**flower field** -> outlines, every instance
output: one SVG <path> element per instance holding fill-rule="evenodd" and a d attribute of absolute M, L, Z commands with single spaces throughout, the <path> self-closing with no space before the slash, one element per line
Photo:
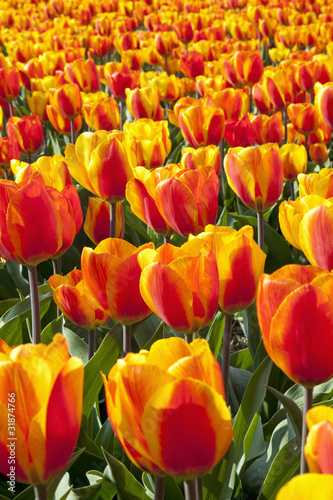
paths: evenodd
<path fill-rule="evenodd" d="M 333 498 L 333 138 L 333 3 L 329 0 L 130 0 L 48 0 L 9 0 L 0 2 L 0 500 L 276 500 L 329 500 Z"/>

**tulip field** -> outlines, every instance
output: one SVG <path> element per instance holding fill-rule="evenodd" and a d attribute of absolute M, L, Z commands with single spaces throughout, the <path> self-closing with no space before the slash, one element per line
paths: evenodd
<path fill-rule="evenodd" d="M 333 2 L 329 0 L 199 0 L 0 0 L 0 500 L 333 500 Z"/>

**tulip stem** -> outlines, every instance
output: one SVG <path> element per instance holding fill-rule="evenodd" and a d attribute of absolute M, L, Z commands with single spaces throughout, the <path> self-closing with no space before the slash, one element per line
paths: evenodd
<path fill-rule="evenodd" d="M 225 314 L 225 322 L 223 338 L 223 343 L 222 366 L 222 372 L 224 384 L 225 394 L 225 399 L 227 405 L 228 403 L 228 395 L 229 377 L 230 355 L 230 351 L 231 335 L 233 315 Z"/>
<path fill-rule="evenodd" d="M 123 129 L 123 118 L 124 106 L 124 102 L 121 98 L 119 101 L 120 120 L 120 124 L 119 129 L 121 132 Z"/>
<path fill-rule="evenodd" d="M 169 243 L 170 243 L 170 240 L 171 236 L 170 235 L 166 235 L 165 237 L 164 235 L 164 244 Z"/>
<path fill-rule="evenodd" d="M 165 71 L 167 74 L 168 76 L 168 65 L 167 61 L 168 57 L 166 54 L 164 57 L 165 67 Z"/>
<path fill-rule="evenodd" d="M 185 500 L 196 500 L 197 496 L 196 487 L 196 480 L 194 479 L 190 480 L 184 480 L 184 486 Z"/>
<path fill-rule="evenodd" d="M 111 238 L 115 238 L 116 236 L 116 203 L 110 203 L 110 236 Z"/>
<path fill-rule="evenodd" d="M 124 355 L 125 355 L 130 352 L 131 352 L 131 325 L 123 325 L 123 347 Z"/>
<path fill-rule="evenodd" d="M 257 212 L 257 219 L 258 241 L 258 245 L 264 252 L 264 219 L 263 212 Z"/>
<path fill-rule="evenodd" d="M 61 274 L 61 257 L 56 258 L 58 259 L 52 259 L 53 271 L 54 274 Z"/>
<path fill-rule="evenodd" d="M 75 145 L 75 132 L 74 123 L 74 119 L 72 119 L 70 120 L 71 128 L 71 144 Z"/>
<path fill-rule="evenodd" d="M 285 135 L 284 138 L 284 144 L 287 144 L 287 136 L 288 138 L 287 133 L 288 132 L 287 125 L 287 117 L 288 119 L 287 111 L 287 107 L 285 107 L 283 112 L 284 122 Z"/>
<path fill-rule="evenodd" d="M 252 113 L 252 88 L 250 85 L 249 90 L 249 113 Z"/>
<path fill-rule="evenodd" d="M 10 117 L 13 117 L 14 113 L 13 110 L 13 106 L 12 102 L 9 102 L 9 113 Z"/>
<path fill-rule="evenodd" d="M 47 128 L 46 124 L 42 124 L 43 134 L 44 151 L 44 155 L 47 155 Z"/>
<path fill-rule="evenodd" d="M 225 142 L 223 138 L 220 144 L 220 167 L 221 185 L 220 183 L 221 189 L 222 202 L 224 205 L 226 197 L 225 195 L 227 180 L 226 182 L 226 177 L 224 167 L 225 146 Z"/>
<path fill-rule="evenodd" d="M 41 342 L 41 334 L 40 311 L 39 296 L 38 289 L 37 270 L 37 266 L 28 266 L 29 286 L 30 286 L 31 308 L 32 330 L 32 343 L 37 344 Z"/>
<path fill-rule="evenodd" d="M 5 179 L 8 180 L 9 179 L 8 170 L 7 168 L 4 169 Z"/>
<path fill-rule="evenodd" d="M 290 184 L 290 197 L 292 201 L 295 201 L 295 194 L 294 185 L 294 181 L 290 181 L 289 186 Z"/>
<path fill-rule="evenodd" d="M 194 334 L 193 333 L 191 334 L 187 334 L 185 335 L 185 339 L 187 342 L 187 343 L 191 344 L 189 343 L 193 342 L 194 338 Z"/>
<path fill-rule="evenodd" d="M 47 487 L 48 486 L 40 484 L 42 485 L 38 485 L 34 486 L 35 498 L 37 500 L 47 500 L 48 498 Z"/>
<path fill-rule="evenodd" d="M 93 330 L 89 330 L 88 341 L 88 359 L 91 359 L 93 356 L 95 352 L 95 329 L 91 329 Z"/>
<path fill-rule="evenodd" d="M 308 430 L 307 428 L 306 417 L 307 412 L 312 408 L 312 402 L 313 388 L 309 388 L 303 387 L 304 400 L 303 407 L 302 430 L 302 438 L 301 455 L 301 459 L 300 474 L 304 474 L 304 473 L 308 472 L 308 469 L 305 457 L 304 450 L 307 438 Z"/>
<path fill-rule="evenodd" d="M 161 477 L 155 476 L 155 485 L 154 500 L 162 500 L 164 499 L 165 481 L 164 477 Z"/>
<path fill-rule="evenodd" d="M 196 484 L 196 500 L 203 500 L 203 490 L 202 477 L 199 477 L 195 479 Z"/>

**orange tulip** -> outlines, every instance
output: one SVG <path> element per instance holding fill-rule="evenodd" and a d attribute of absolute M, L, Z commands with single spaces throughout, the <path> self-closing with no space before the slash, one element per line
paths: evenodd
<path fill-rule="evenodd" d="M 110 317 L 99 307 L 96 300 L 89 291 L 83 279 L 82 271 L 75 269 L 65 276 L 55 274 L 49 278 L 49 284 L 53 292 L 53 298 L 58 307 L 67 318 L 74 323 L 84 328 L 94 329 L 109 321 Z"/>
<path fill-rule="evenodd" d="M 126 183 L 133 177 L 133 168 L 136 164 L 135 151 L 135 145 L 124 132 L 118 132 L 108 133 L 104 131 L 99 131 L 94 133 L 82 133 L 78 138 L 75 144 L 68 144 L 65 150 L 65 160 L 72 176 L 84 187 L 97 196 L 112 203 L 122 200 L 125 196 Z"/>
<path fill-rule="evenodd" d="M 181 70 L 186 76 L 191 78 L 195 78 L 200 75 L 204 74 L 204 70 L 205 58 L 201 53 L 193 51 L 189 51 L 188 53 L 181 55 L 180 60 L 180 64 Z"/>
<path fill-rule="evenodd" d="M 89 197 L 89 203 L 84 224 L 84 230 L 87 235 L 96 245 L 110 236 L 110 226 L 111 222 L 110 217 L 110 204 L 107 202 L 98 198 L 93 198 Z M 123 238 L 124 234 L 124 216 L 121 201 L 118 201 L 116 208 L 116 233 L 115 237 L 119 238 Z"/>
<path fill-rule="evenodd" d="M 253 86 L 252 93 L 254 103 L 260 113 L 265 114 L 269 114 L 269 115 L 275 112 L 276 111 L 276 107 L 275 106 L 271 101 L 265 91 L 264 85 L 259 82 Z"/>
<path fill-rule="evenodd" d="M 169 244 L 164 244 L 155 251 L 151 250 L 145 250 L 138 257 L 142 270 L 140 281 L 140 288 L 141 294 L 148 307 L 168 325 L 182 333 L 190 334 L 199 330 L 209 323 L 215 313 L 218 302 L 219 283 L 216 259 L 212 251 L 205 246 L 190 255 L 183 247 L 179 248 Z"/>
<path fill-rule="evenodd" d="M 324 123 L 331 129 L 333 129 L 333 83 L 329 82 L 324 85 L 319 84 L 321 83 L 316 83 L 315 88 L 315 105 L 317 108 Z"/>
<path fill-rule="evenodd" d="M 99 90 L 100 83 L 100 79 L 97 68 L 93 60 L 91 59 L 83 60 L 85 59 L 77 59 L 69 64 L 65 65 L 65 73 L 69 81 L 74 84 L 78 85 L 81 91 L 86 92 L 94 92 Z"/>
<path fill-rule="evenodd" d="M 330 338 L 333 322 L 333 278 L 332 274 L 318 267 L 310 266 L 289 265 L 280 269 L 271 275 L 264 274 L 260 280 L 257 298 L 257 306 L 258 318 L 266 351 L 277 366 L 283 370 L 292 380 L 308 388 L 312 387 L 330 379 L 333 375 L 332 359 L 333 351 Z M 324 342 L 325 349 L 322 348 Z"/>
<path fill-rule="evenodd" d="M 295 144 L 284 144 L 280 149 L 280 154 L 282 159 L 283 167 L 284 179 L 290 181 L 295 180 L 299 174 L 305 174 L 307 167 L 307 153 L 305 147 Z"/>
<path fill-rule="evenodd" d="M 194 34 L 193 28 L 190 22 L 188 21 L 177 21 L 179 22 L 174 22 L 172 25 L 172 29 L 176 34 L 178 40 L 186 44 L 187 44 L 192 41 Z"/>
<path fill-rule="evenodd" d="M 66 84 L 59 89 L 52 92 L 51 90 L 50 99 L 50 104 L 55 108 L 57 112 L 64 116 L 68 119 L 72 120 L 82 113 L 82 100 L 79 86 L 75 84 Z"/>
<path fill-rule="evenodd" d="M 221 156 L 218 147 L 214 145 L 209 145 L 211 146 L 206 146 L 195 149 L 190 147 L 182 150 L 181 164 L 188 169 L 195 170 L 200 167 L 205 166 L 211 166 L 215 171 L 217 175 L 219 175 L 220 169 Z"/>
<path fill-rule="evenodd" d="M 209 106 L 209 107 L 198 105 L 200 106 L 193 106 L 182 111 L 179 115 L 179 124 L 184 137 L 192 147 L 196 148 L 202 146 L 214 145 L 218 146 L 221 142 L 223 138 L 225 126 L 225 120 L 223 111 L 215 106 Z"/>
<path fill-rule="evenodd" d="M 198 339 L 190 344 L 179 338 L 174 337 L 155 342 L 149 352 L 141 350 L 139 354 L 129 354 L 115 365 L 108 375 L 108 380 L 103 374 L 108 413 L 113 429 L 126 453 L 134 464 L 144 470 L 160 476 L 167 474 L 188 479 L 205 474 L 222 458 L 231 442 L 233 434 L 230 413 L 225 402 L 221 371 L 205 340 Z"/>
<path fill-rule="evenodd" d="M 137 120 L 141 118 L 147 118 L 158 121 L 163 120 L 164 114 L 160 104 L 160 97 L 158 91 L 152 87 L 147 87 L 139 89 L 139 88 L 133 90 L 125 89 L 126 97 L 126 105 L 129 111 L 133 117 Z"/>
<path fill-rule="evenodd" d="M 183 110 L 196 105 L 202 105 L 203 101 L 199 98 L 198 100 L 193 97 L 180 97 L 182 98 L 178 99 L 173 108 L 173 110 L 167 109 L 168 120 L 169 120 L 171 124 L 177 127 L 180 127 L 179 122 L 179 116 L 182 111 Z"/>
<path fill-rule="evenodd" d="M 333 447 L 333 408 L 326 406 L 319 406 L 309 410 L 306 416 L 306 420 L 309 431 L 304 451 L 310 473 L 329 474 L 333 474 L 333 463 L 331 451 Z"/>
<path fill-rule="evenodd" d="M 83 379 L 84 373 L 82 360 L 76 357 L 70 358 L 66 339 L 57 333 L 49 345 L 40 344 L 36 345 L 28 344 L 11 347 L 0 339 L 0 354 L 1 358 L 0 373 L 1 384 L 0 405 L 2 420 L 0 435 L 0 471 L 7 476 L 12 450 L 15 457 L 15 481 L 33 484 L 46 484 L 66 467 L 76 444 L 81 424 L 83 396 Z M 8 416 L 9 402 L 14 405 L 15 411 L 14 440 L 8 437 Z M 3 424 L 6 417 L 6 425 Z"/>
<path fill-rule="evenodd" d="M 83 278 L 88 288 L 105 312 L 122 324 L 129 325 L 138 322 L 150 315 L 151 311 L 142 298 L 139 289 L 139 283 L 141 272 L 141 268 L 138 261 L 138 256 L 141 251 L 146 248 L 153 248 L 153 243 L 148 243 L 138 248 L 124 240 L 113 238 L 108 238 L 99 243 L 95 249 L 84 247 L 81 258 L 81 262 L 83 274 Z"/>
<path fill-rule="evenodd" d="M 30 111 L 32 115 L 37 115 L 42 123 L 46 123 L 49 121 L 46 109 L 47 104 L 49 104 L 49 92 L 33 91 L 30 96 L 26 93 L 26 100 Z"/>
<path fill-rule="evenodd" d="M 6 101 L 11 102 L 18 97 L 20 89 L 20 73 L 16 67 L 0 68 L 0 97 Z"/>
<path fill-rule="evenodd" d="M 54 188 L 59 191 L 61 191 L 67 186 L 72 186 L 72 181 L 71 176 L 67 166 L 61 154 L 57 154 L 52 157 L 43 156 L 38 158 L 36 162 L 29 164 L 24 162 L 16 161 L 11 161 L 11 168 L 16 177 L 16 182 L 20 183 L 25 180 L 28 180 L 33 173 L 37 171 L 42 175 L 46 185 Z"/>
<path fill-rule="evenodd" d="M 71 120 L 67 118 L 61 114 L 51 105 L 46 105 L 46 112 L 49 120 L 55 129 L 61 134 L 69 136 L 71 135 Z M 73 120 L 74 126 L 74 130 L 76 134 L 82 127 L 82 119 L 80 114 Z"/>
<path fill-rule="evenodd" d="M 11 160 L 18 160 L 20 157 L 19 144 L 15 137 L 5 137 L 0 139 L 0 167 L 9 167 Z"/>
<path fill-rule="evenodd" d="M 323 165 L 326 161 L 328 158 L 328 152 L 326 144 L 322 143 L 318 143 L 310 145 L 309 150 L 309 154 L 312 162 L 317 163 L 315 164 Z"/>
<path fill-rule="evenodd" d="M 239 79 L 242 83 L 251 87 L 260 80 L 264 70 L 263 62 L 261 56 L 259 52 L 237 51 L 233 58 L 233 62 L 235 67 L 238 74 Z"/>
<path fill-rule="evenodd" d="M 96 131 L 100 130 L 111 131 L 115 129 L 119 130 L 120 122 L 120 113 L 118 104 L 116 100 L 112 98 L 106 98 L 100 102 L 96 102 L 92 104 L 83 104 L 83 113 L 84 119 L 87 124 L 91 129 Z"/>
<path fill-rule="evenodd" d="M 131 90 L 135 89 L 138 85 L 139 75 L 137 71 L 130 71 L 126 65 L 121 72 L 106 73 L 107 82 L 110 90 L 113 96 L 119 99 L 125 99 L 126 95 L 125 91 L 127 88 Z"/>
<path fill-rule="evenodd" d="M 281 157 L 279 153 L 278 146 L 274 144 L 265 144 L 265 145 L 246 148 L 240 148 L 230 149 L 227 154 L 224 161 L 224 165 L 229 185 L 236 193 L 245 205 L 253 209 L 258 212 L 264 212 L 277 202 L 282 192 L 283 186 L 283 166 Z"/>
<path fill-rule="evenodd" d="M 245 115 L 240 119 L 230 119 L 225 121 L 225 132 L 224 137 L 226 142 L 232 147 L 245 147 L 252 146 L 256 140 L 254 131 L 253 131 L 249 115 Z"/>
<path fill-rule="evenodd" d="M 256 142 L 260 145 L 268 143 L 279 143 L 283 140 L 284 134 L 284 127 L 281 112 L 277 112 L 270 117 L 264 114 L 254 115 L 251 119 L 250 117 L 252 129 L 254 133 L 256 138 Z"/>
<path fill-rule="evenodd" d="M 238 231 L 229 227 L 219 227 L 207 225 L 204 232 L 195 237 L 190 236 L 189 245 L 189 249 L 194 243 L 196 246 L 201 239 L 203 243 L 207 243 L 214 253 L 217 261 L 219 278 L 219 299 L 218 304 L 220 309 L 225 313 L 231 315 L 248 307 L 255 299 L 259 279 L 263 272 L 266 256 L 253 239 L 253 229 L 249 226 L 245 226 Z"/>
<path fill-rule="evenodd" d="M 332 497 L 333 493 L 333 478 L 332 474 L 321 474 L 309 473 L 297 476 L 292 479 L 284 486 L 280 490 L 275 500 L 301 500 L 305 498 L 308 500 L 326 500 Z"/>
<path fill-rule="evenodd" d="M 314 105 L 310 103 L 304 103 L 302 104 L 290 104 L 287 109 L 289 119 L 294 127 L 296 131 L 304 135 L 309 135 L 315 132 L 319 126 L 320 122 L 320 118 L 318 113 Z"/>
<path fill-rule="evenodd" d="M 248 95 L 244 90 L 240 89 L 227 88 L 223 90 L 213 93 L 211 97 L 211 101 L 213 105 L 223 110 L 226 119 L 240 119 L 248 113 L 249 109 L 249 99 Z"/>
<path fill-rule="evenodd" d="M 263 76 L 264 88 L 267 95 L 270 100 L 274 105 L 277 109 L 281 110 L 285 108 L 285 106 L 296 101 L 296 88 L 294 78 L 291 72 L 286 70 L 281 69 L 274 72 L 270 71 L 266 71 Z"/>
<path fill-rule="evenodd" d="M 23 116 L 22 118 L 16 117 L 10 117 L 6 125 L 6 129 L 8 137 L 15 137 L 19 145 L 20 151 L 28 155 L 31 155 L 39 150 L 44 140 L 42 125 L 38 116 L 36 115 L 31 115 L 29 116 Z"/>

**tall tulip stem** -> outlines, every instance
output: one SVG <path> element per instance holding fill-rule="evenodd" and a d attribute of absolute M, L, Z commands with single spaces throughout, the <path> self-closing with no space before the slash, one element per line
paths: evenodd
<path fill-rule="evenodd" d="M 290 189 L 290 197 L 292 201 L 295 201 L 295 194 L 294 185 L 294 181 L 290 181 L 289 183 Z"/>
<path fill-rule="evenodd" d="M 308 411 L 312 408 L 312 401 L 313 389 L 304 387 L 303 389 L 304 399 L 303 409 L 302 430 L 302 438 L 301 455 L 301 459 L 300 474 L 304 474 L 304 473 L 308 472 L 308 469 L 305 457 L 304 450 L 306 442 L 308 432 L 306 420 L 306 415 Z"/>
<path fill-rule="evenodd" d="M 165 480 L 165 479 L 166 478 L 162 477 L 155 476 L 155 487 L 154 500 L 164 500 Z"/>
<path fill-rule="evenodd" d="M 222 372 L 224 384 L 225 394 L 225 400 L 228 405 L 228 395 L 229 377 L 230 355 L 230 351 L 231 335 L 233 315 L 225 314 L 225 322 L 223 338 L 223 343 L 222 366 Z"/>
<path fill-rule="evenodd" d="M 167 74 L 168 76 L 168 65 L 167 61 L 168 57 L 166 54 L 164 57 L 165 71 Z"/>
<path fill-rule="evenodd" d="M 287 107 L 285 107 L 283 112 L 284 122 L 285 135 L 284 138 L 284 142 L 286 145 L 288 141 L 287 140 L 287 136 L 288 138 L 287 133 L 288 129 L 287 128 L 287 121 L 288 117 L 287 112 Z"/>
<path fill-rule="evenodd" d="M 110 203 L 110 236 L 111 238 L 115 238 L 116 236 L 116 203 Z"/>
<path fill-rule="evenodd" d="M 249 86 L 249 113 L 252 113 L 252 86 Z"/>
<path fill-rule="evenodd" d="M 131 325 L 123 325 L 123 347 L 124 355 L 125 355 L 130 352 L 131 352 Z"/>
<path fill-rule="evenodd" d="M 123 129 L 123 125 L 124 119 L 123 121 L 124 105 L 124 101 L 120 99 L 119 102 L 120 121 L 120 123 L 119 130 L 122 131 Z"/>
<path fill-rule="evenodd" d="M 165 237 L 164 235 L 164 241 L 165 245 L 166 243 L 170 243 L 170 240 L 171 236 L 170 235 L 166 235 Z"/>
<path fill-rule="evenodd" d="M 10 117 L 13 117 L 14 113 L 13 110 L 13 106 L 12 102 L 9 102 L 9 113 Z"/>
<path fill-rule="evenodd" d="M 221 161 L 220 165 L 221 189 L 221 194 L 223 202 L 225 204 L 225 200 L 226 196 L 225 196 L 227 180 L 226 181 L 226 176 L 224 168 L 225 145 L 225 141 L 224 138 L 223 138 L 220 144 L 220 155 Z"/>
<path fill-rule="evenodd" d="M 94 356 L 95 350 L 95 329 L 91 329 L 93 330 L 89 330 L 88 339 L 88 358 L 90 359 Z"/>
<path fill-rule="evenodd" d="M 197 499 L 196 484 L 196 480 L 194 479 L 190 480 L 184 480 L 184 486 L 185 500 L 195 500 Z"/>
<path fill-rule="evenodd" d="M 257 220 L 258 240 L 258 245 L 264 252 L 264 217 L 263 212 L 257 212 Z"/>
<path fill-rule="evenodd" d="M 61 274 L 61 257 L 56 258 L 58 259 L 52 259 L 53 273 L 56 274 Z"/>
<path fill-rule="evenodd" d="M 75 132 L 74 123 L 74 119 L 72 119 L 70 120 L 71 128 L 71 144 L 75 145 Z"/>
<path fill-rule="evenodd" d="M 36 485 L 38 486 L 34 486 L 35 498 L 37 500 L 46 500 L 48 499 L 47 486 L 45 485 Z"/>
<path fill-rule="evenodd" d="M 38 289 L 37 270 L 37 266 L 28 266 L 29 286 L 30 286 L 31 308 L 32 330 L 32 340 L 33 344 L 37 344 L 41 342 L 41 334 L 40 311 L 39 296 Z"/>
<path fill-rule="evenodd" d="M 203 492 L 202 477 L 199 477 L 195 479 L 196 485 L 196 496 L 197 500 L 203 500 Z"/>
<path fill-rule="evenodd" d="M 44 142 L 43 140 L 44 146 L 44 155 L 47 155 L 47 128 L 46 124 L 42 124 L 43 134 Z"/>

